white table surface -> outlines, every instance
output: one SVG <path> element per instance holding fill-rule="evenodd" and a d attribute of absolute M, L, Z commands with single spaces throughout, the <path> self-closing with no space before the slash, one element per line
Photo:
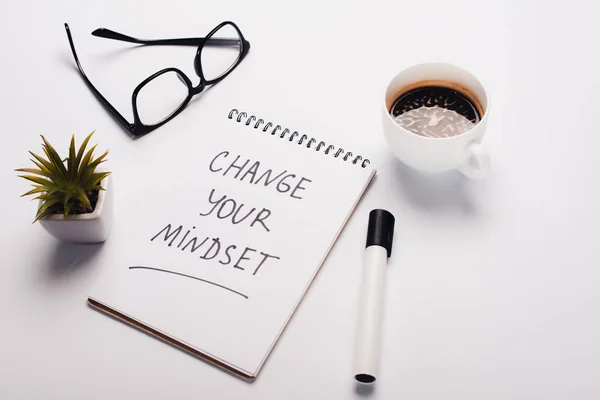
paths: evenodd
<path fill-rule="evenodd" d="M 0 160 L 2 227 L 0 234 L 1 276 L 0 283 L 0 399 L 8 399 L 461 399 L 600 399 L 600 258 L 598 254 L 600 219 L 598 103 L 600 98 L 600 6 L 594 1 L 386 1 L 221 2 L 217 1 L 104 1 L 86 3 L 79 1 L 21 1 L 3 5 L 0 17 L 0 90 L 2 153 Z M 117 245 L 78 247 L 59 243 L 31 222 L 36 204 L 18 197 L 28 187 L 12 170 L 28 165 L 27 149 L 39 150 L 41 133 L 62 149 L 73 132 L 80 137 L 96 128 L 99 147 L 111 149 L 110 163 L 115 179 L 118 230 L 118 196 L 135 196 L 135 177 L 130 172 L 132 163 L 154 152 L 163 160 L 176 160 L 176 154 L 160 154 L 167 133 L 186 127 L 219 99 L 259 88 L 277 87 L 289 106 L 308 111 L 306 120 L 320 121 L 337 142 L 351 143 L 378 163 L 377 178 L 255 383 L 246 383 L 87 308 L 87 290 L 103 274 L 103 257 Z M 493 169 L 487 180 L 473 183 L 453 174 L 427 178 L 403 168 L 387 151 L 380 129 L 380 98 L 386 82 L 395 72 L 414 63 L 431 60 L 452 62 L 473 71 L 487 86 L 493 105 L 485 143 L 492 155 Z M 62 24 L 69 21 L 83 64 L 98 87 L 124 112 L 130 111 L 130 92 L 139 81 L 160 68 L 176 65 L 193 76 L 191 48 L 139 50 L 89 36 L 93 28 L 104 27 L 143 37 L 199 36 L 227 18 L 236 22 L 253 45 L 250 55 L 232 75 L 162 129 L 134 143 L 100 106 L 76 73 Z M 351 364 L 365 222 L 370 208 L 387 208 L 397 216 L 396 241 L 390 261 L 380 378 L 373 391 L 358 390 L 353 384 Z"/>

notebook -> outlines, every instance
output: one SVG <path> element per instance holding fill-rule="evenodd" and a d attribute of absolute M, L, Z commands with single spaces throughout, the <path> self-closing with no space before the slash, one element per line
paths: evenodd
<path fill-rule="evenodd" d="M 201 128 L 203 137 L 211 139 L 194 145 L 180 146 L 181 156 L 160 168 L 172 168 L 172 178 L 159 183 L 140 182 L 135 194 L 143 199 L 144 207 L 133 207 L 119 218 L 119 226 L 127 229 L 127 251 L 119 252 L 113 272 L 91 290 L 87 303 L 94 308 L 176 347 L 247 380 L 254 380 L 280 337 L 375 174 L 369 160 L 302 132 L 298 132 L 246 111 L 225 108 Z"/>

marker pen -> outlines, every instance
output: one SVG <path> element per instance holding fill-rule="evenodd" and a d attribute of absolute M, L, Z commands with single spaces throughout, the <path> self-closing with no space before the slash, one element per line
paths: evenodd
<path fill-rule="evenodd" d="M 362 281 L 360 292 L 359 309 L 355 349 L 354 374 L 356 381 L 366 384 L 371 384 L 376 381 L 379 357 L 385 281 L 385 276 L 388 258 L 391 254 L 395 218 L 390 212 L 380 209 L 370 211 Z"/>

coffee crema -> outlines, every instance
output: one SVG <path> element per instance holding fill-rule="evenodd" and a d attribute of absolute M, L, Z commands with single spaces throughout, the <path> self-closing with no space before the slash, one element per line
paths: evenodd
<path fill-rule="evenodd" d="M 415 87 L 407 90 L 399 95 L 390 108 L 390 114 L 398 125 L 416 134 L 427 137 L 440 138 L 457 136 L 467 131 L 477 124 L 481 118 L 481 114 L 476 104 L 466 95 L 455 89 L 445 86 L 435 84 Z"/>

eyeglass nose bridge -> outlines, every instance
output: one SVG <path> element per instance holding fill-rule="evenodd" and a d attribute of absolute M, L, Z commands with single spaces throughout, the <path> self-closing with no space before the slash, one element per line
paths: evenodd
<path fill-rule="evenodd" d="M 190 87 L 190 91 L 192 95 L 195 95 L 203 91 L 206 86 L 206 81 L 204 77 L 203 76 L 200 64 L 200 58 L 201 50 L 202 46 L 199 46 L 196 55 L 194 59 L 194 69 L 197 75 L 200 79 L 200 82 L 196 87 L 192 86 Z"/>
<path fill-rule="evenodd" d="M 199 85 L 195 87 L 191 87 L 190 90 L 192 96 L 198 94 L 203 91 L 206 86 L 204 79 L 203 81 L 202 79 Z"/>
<path fill-rule="evenodd" d="M 202 80 L 200 83 L 197 87 L 193 87 L 195 86 L 189 84 L 189 83 L 182 75 L 178 74 L 176 74 L 179 81 L 187 87 L 191 95 L 193 95 L 197 94 L 203 90 L 204 86 L 204 82 Z"/>

